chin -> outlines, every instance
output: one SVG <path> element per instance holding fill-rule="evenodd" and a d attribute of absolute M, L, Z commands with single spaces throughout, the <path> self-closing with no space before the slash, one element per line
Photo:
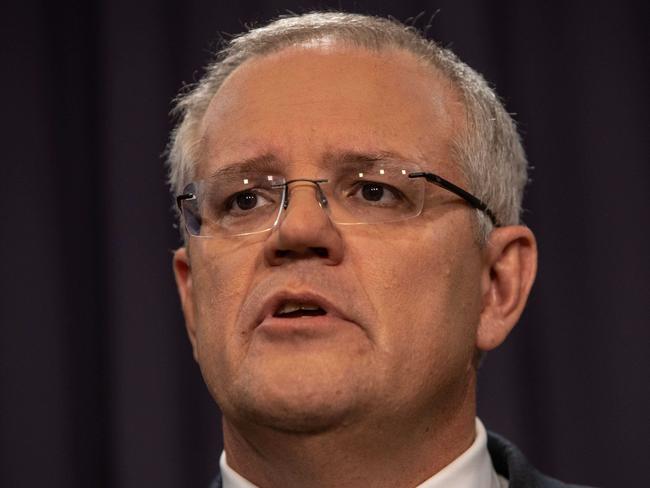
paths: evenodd
<path fill-rule="evenodd" d="M 247 424 L 292 434 L 311 435 L 319 434 L 335 430 L 343 424 L 348 416 L 346 411 L 338 406 L 334 407 L 330 405 L 297 405 L 284 402 L 277 402 L 280 404 L 272 405 L 247 404 L 242 406 L 237 415 Z"/>
<path fill-rule="evenodd" d="M 277 371 L 264 374 L 249 374 L 231 384 L 226 395 L 217 400 L 227 418 L 254 425 L 290 433 L 303 434 L 313 434 L 325 432 L 346 424 L 362 409 L 363 392 L 352 382 L 350 376 L 315 370 L 310 371 L 309 367 L 294 367 L 292 371 Z"/>

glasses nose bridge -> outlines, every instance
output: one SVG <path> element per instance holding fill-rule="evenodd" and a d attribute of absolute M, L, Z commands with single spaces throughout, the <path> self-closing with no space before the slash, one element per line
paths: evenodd
<path fill-rule="evenodd" d="M 299 179 L 294 179 L 287 181 L 283 184 L 285 188 L 283 204 L 283 210 L 287 210 L 291 198 L 291 194 L 297 189 L 308 187 L 313 187 L 315 198 L 320 207 L 324 210 L 328 207 L 328 200 L 320 184 L 328 183 L 328 179 L 313 179 L 301 178 Z"/>

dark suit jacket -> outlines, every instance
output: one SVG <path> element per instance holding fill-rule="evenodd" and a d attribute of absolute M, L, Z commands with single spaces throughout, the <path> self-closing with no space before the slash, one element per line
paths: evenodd
<path fill-rule="evenodd" d="M 488 432 L 488 449 L 496 472 L 509 480 L 509 488 L 580 488 L 580 486 L 567 484 L 543 475 L 530 465 L 522 453 L 513 445 L 503 438 L 496 434 Z M 222 476 L 218 475 L 209 488 L 222 488 L 221 477 Z"/>
<path fill-rule="evenodd" d="M 488 432 L 488 450 L 494 466 L 497 473 L 508 479 L 510 488 L 588 488 L 581 485 L 577 485 L 567 484 L 552 478 L 546 476 L 537 471 L 527 460 L 523 454 L 517 448 L 502 437 L 492 432 Z"/>

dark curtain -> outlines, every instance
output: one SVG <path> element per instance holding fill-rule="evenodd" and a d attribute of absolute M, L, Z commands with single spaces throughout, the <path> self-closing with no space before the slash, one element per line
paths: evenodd
<path fill-rule="evenodd" d="M 516 442 L 539 469 L 566 480 L 610 487 L 642 486 L 647 478 L 650 339 L 649 314 L 648 217 L 649 210 L 647 13 L 642 2 L 567 1 L 555 2 L 462 0 L 370 2 L 210 2 L 203 0 L 58 2 L 23 0 L 2 7 L 2 118 L 0 400 L 0 485 L 4 487 L 204 487 L 215 472 L 221 447 L 219 413 L 209 397 L 191 355 L 172 278 L 170 251 L 178 245 L 161 156 L 170 129 L 169 102 L 184 82 L 195 81 L 223 33 L 232 33 L 281 13 L 328 7 L 409 19 L 422 13 L 415 25 L 431 25 L 429 35 L 450 47 L 494 84 L 519 123 L 534 172 L 526 197 L 526 220 L 540 239 L 540 271 L 527 311 L 504 347 L 488 356 L 479 379 L 479 414 L 487 426 Z"/>

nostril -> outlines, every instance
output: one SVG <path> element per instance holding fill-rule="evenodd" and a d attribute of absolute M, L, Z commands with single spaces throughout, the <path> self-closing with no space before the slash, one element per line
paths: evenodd
<path fill-rule="evenodd" d="M 322 258 L 329 258 L 329 250 L 324 247 L 307 247 L 304 253 L 295 250 L 287 249 L 281 249 L 275 250 L 275 254 L 276 258 L 280 258 L 299 257 L 302 253 L 304 256 L 313 255 Z"/>
<path fill-rule="evenodd" d="M 327 248 L 323 247 L 311 247 L 310 250 L 315 254 L 320 257 L 325 258 L 329 257 L 329 252 Z"/>

